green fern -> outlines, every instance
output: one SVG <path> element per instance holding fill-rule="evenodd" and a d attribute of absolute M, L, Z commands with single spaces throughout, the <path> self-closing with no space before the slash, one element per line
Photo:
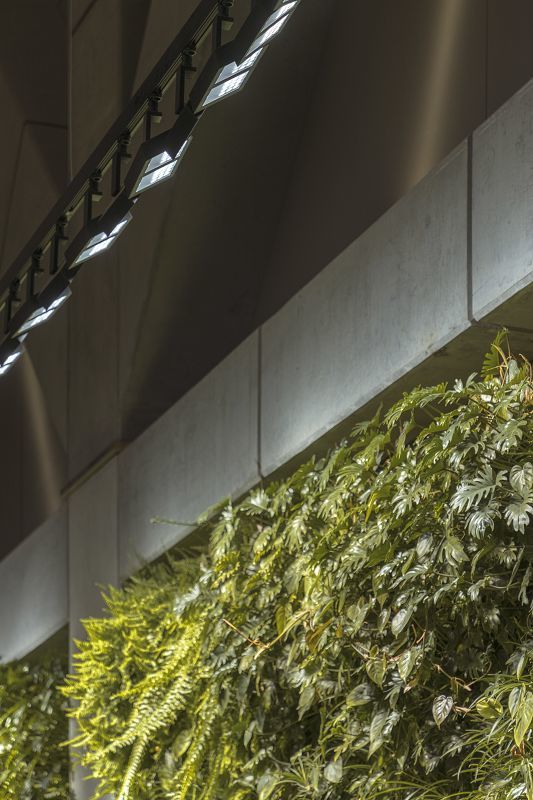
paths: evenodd
<path fill-rule="evenodd" d="M 152 566 L 121 590 L 109 591 L 107 618 L 87 622 L 88 641 L 81 643 L 75 671 L 64 692 L 77 703 L 72 712 L 80 727 L 78 743 L 83 761 L 100 781 L 100 789 L 124 800 L 358 800 L 533 799 L 531 628 L 533 553 L 533 433 L 531 369 L 503 352 L 499 337 L 480 377 L 419 389 L 403 397 L 383 418 L 357 426 L 352 436 L 323 459 L 312 459 L 283 481 L 257 489 L 239 505 L 228 505 L 214 522 L 205 554 Z"/>
<path fill-rule="evenodd" d="M 65 701 L 58 688 L 65 678 L 66 665 L 59 660 L 46 659 L 41 663 L 19 661 L 0 666 L 0 797 L 4 800 L 66 800 L 70 799 L 68 750 L 61 746 L 68 734 Z"/>

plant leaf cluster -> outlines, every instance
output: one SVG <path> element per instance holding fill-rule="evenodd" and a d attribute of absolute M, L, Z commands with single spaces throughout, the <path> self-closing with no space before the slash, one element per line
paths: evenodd
<path fill-rule="evenodd" d="M 21 661 L 0 665 L 0 797 L 4 800 L 70 800 L 69 779 L 69 760 L 68 749 L 62 745 L 68 737 L 68 724 L 65 699 L 59 689 L 65 678 L 66 664 L 56 659 L 47 659 L 39 664 Z"/>
<path fill-rule="evenodd" d="M 385 414 L 357 426 L 352 435 L 322 459 L 312 459 L 285 480 L 255 490 L 241 504 L 225 506 L 213 528 L 207 553 L 153 566 L 122 589 L 109 591 L 107 617 L 87 622 L 87 641 L 81 642 L 75 672 L 64 691 L 76 702 L 81 757 L 105 791 L 122 800 L 299 800 L 451 798 L 502 800 L 533 799 L 533 637 L 531 633 L 533 554 L 533 388 L 530 365 L 504 354 L 499 337 L 485 360 L 481 377 L 412 390 Z"/>

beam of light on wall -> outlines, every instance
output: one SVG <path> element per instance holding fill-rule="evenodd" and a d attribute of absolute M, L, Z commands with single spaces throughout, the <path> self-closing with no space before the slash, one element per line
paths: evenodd
<path fill-rule="evenodd" d="M 420 111 L 417 127 L 417 134 L 413 138 L 413 146 L 411 158 L 407 162 L 406 182 L 408 187 L 412 186 L 425 176 L 444 156 L 443 143 L 447 140 L 445 131 L 447 110 L 449 101 L 449 91 L 456 66 L 456 40 L 463 26 L 463 15 L 468 12 L 468 4 L 460 0 L 440 0 L 438 6 L 439 10 L 435 18 L 433 39 L 428 44 L 429 59 L 425 79 L 422 83 L 419 104 Z"/>
<path fill-rule="evenodd" d="M 92 237 L 84 248 L 74 261 L 74 267 L 92 258 L 102 252 L 109 249 L 132 219 L 132 215 L 129 211 L 124 218 L 117 224 L 109 234 L 103 232 Z"/>
<path fill-rule="evenodd" d="M 215 79 L 214 84 L 207 94 L 202 104 L 203 109 L 230 95 L 235 93 L 243 88 L 270 41 L 277 36 L 284 27 L 292 12 L 300 0 L 290 0 L 285 3 L 267 19 L 257 37 L 249 48 L 240 64 L 232 62 L 221 69 Z"/>
<path fill-rule="evenodd" d="M 35 310 L 27 320 L 21 326 L 16 332 L 16 336 L 20 337 L 26 334 L 32 329 L 42 324 L 52 317 L 63 304 L 68 300 L 71 295 L 71 289 L 68 287 L 63 290 L 59 296 L 46 305 L 44 305 Z"/>
<path fill-rule="evenodd" d="M 61 502 L 61 492 L 64 480 L 63 469 L 64 452 L 61 442 L 47 411 L 47 403 L 29 353 L 27 353 L 21 363 L 22 396 L 25 409 L 24 424 L 29 446 L 33 468 L 32 483 L 39 492 L 38 501 L 40 506 L 35 510 L 44 520 L 57 510 Z"/>

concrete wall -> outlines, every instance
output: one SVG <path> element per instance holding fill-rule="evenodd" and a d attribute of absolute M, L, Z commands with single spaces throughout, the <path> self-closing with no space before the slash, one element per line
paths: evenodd
<path fill-rule="evenodd" d="M 367 280 L 370 268 L 362 266 L 374 235 L 371 226 L 533 74 L 533 50 L 515 45 L 533 36 L 533 6 L 526 0 L 334 0 L 305 0 L 282 38 L 272 44 L 246 91 L 211 109 L 202 120 L 177 179 L 147 194 L 135 208 L 135 222 L 116 246 L 90 264 L 75 282 L 73 299 L 51 322 L 28 338 L 28 356 L 0 384 L 0 434 L 3 446 L 0 482 L 7 489 L 0 505 L 0 558 L 58 509 L 72 486 L 99 462 L 137 438 L 255 331 L 264 324 L 264 368 L 276 357 L 276 329 L 268 320 L 329 264 L 350 286 L 349 297 L 360 302 L 358 281 Z M 69 122 L 74 168 L 79 166 L 134 92 L 193 7 L 193 0 L 73 0 L 71 11 L 60 3 L 31 28 L 43 73 L 57 77 L 53 93 L 5 42 L 6 63 L 0 76 L 6 87 L 5 157 L 0 172 L 0 216 L 11 219 L 9 245 L 18 240 L 14 227 L 33 221 L 24 210 L 58 192 L 35 191 L 33 155 L 16 174 L 7 169 L 16 160 L 17 132 L 32 107 L 59 126 Z M 364 380 L 368 395 L 404 370 L 389 363 L 386 374 Z M 412 286 L 431 288 L 425 269 L 418 267 L 411 273 Z M 413 331 L 410 355 L 415 362 L 428 350 Z M 52 152 L 43 139 L 38 163 L 52 171 Z M 298 296 L 303 315 L 314 316 L 318 300 Z M 386 292 L 372 297 L 376 326 L 386 300 Z M 16 40 L 18 13 L 11 10 L 5 36 Z M 59 151 L 65 128 L 43 128 L 39 135 L 52 135 Z M 70 51 L 70 106 L 67 110 L 65 73 Z M 353 336 L 364 326 L 353 318 L 351 329 L 338 334 Z M 339 413 L 332 409 L 322 413 L 322 428 Z M 300 445 L 295 431 L 286 443 L 288 453 Z M 333 363 L 315 385 L 337 374 Z M 438 258 L 429 239 L 424 260 Z M 57 52 L 49 65 L 45 58 L 52 40 Z M 274 425 L 281 435 L 290 418 L 279 419 Z M 16 211 L 8 212 L 11 195 L 18 197 Z M 348 364 L 351 351 L 336 360 Z M 455 255 L 465 242 L 457 238 Z"/>
<path fill-rule="evenodd" d="M 189 534 L 199 514 L 228 495 L 236 497 L 251 486 L 302 458 L 310 446 L 317 452 L 381 400 L 388 402 L 416 383 L 469 374 L 478 365 L 498 324 L 509 326 L 515 350 L 533 356 L 533 325 L 530 312 L 533 290 L 532 260 L 528 248 L 532 198 L 527 177 L 533 161 L 533 81 L 421 182 L 144 433 L 70 490 L 66 509 L 44 525 L 0 563 L 0 651 L 4 659 L 27 653 L 70 619 L 72 634 L 80 635 L 79 618 L 102 611 L 98 584 L 115 584 Z M 155 516 L 183 524 L 153 525 Z"/>
<path fill-rule="evenodd" d="M 467 375 L 477 368 L 498 323 L 510 326 L 515 350 L 533 356 L 533 272 L 529 226 L 533 202 L 528 175 L 533 162 L 533 85 L 532 81 L 354 242 L 284 306 L 141 435 L 117 454 L 110 455 L 70 488 L 63 508 L 0 562 L 0 657 L 5 661 L 27 655 L 69 622 L 69 641 L 84 636 L 82 618 L 103 613 L 101 587 L 119 582 L 193 532 L 198 515 L 227 496 L 237 497 L 263 479 L 288 469 L 311 451 L 321 451 L 357 419 L 372 412 L 378 402 L 389 403 L 414 384 Z M 72 781 L 80 800 L 91 797 L 94 788 L 76 768 Z"/>
<path fill-rule="evenodd" d="M 39 528 L 0 563 L 0 660 L 5 661 L 23 657 L 44 643 L 68 623 L 68 524 L 66 510 L 63 509 Z"/>

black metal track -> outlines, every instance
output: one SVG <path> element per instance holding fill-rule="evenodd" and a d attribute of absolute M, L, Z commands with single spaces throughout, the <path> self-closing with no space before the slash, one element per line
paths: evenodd
<path fill-rule="evenodd" d="M 0 279 L 0 313 L 3 323 L 0 333 L 0 349 L 10 348 L 9 341 L 37 304 L 37 299 L 57 285 L 70 282 L 77 270 L 68 263 L 69 253 L 80 240 L 86 241 L 98 227 L 114 226 L 132 204 L 127 192 L 131 189 L 131 173 L 135 171 L 136 162 L 150 150 L 151 133 L 153 117 L 159 117 L 158 104 L 165 89 L 169 87 L 173 78 L 178 83 L 176 96 L 181 98 L 173 112 L 178 117 L 177 130 L 185 126 L 192 113 L 197 118 L 202 115 L 202 99 L 221 66 L 234 60 L 239 63 L 267 17 L 277 5 L 280 0 L 251 0 L 251 11 L 234 40 L 224 46 L 222 32 L 232 21 L 228 12 L 234 0 L 200 0 L 195 10 L 131 100 L 21 252 Z M 211 32 L 211 55 L 191 88 L 188 102 L 184 99 L 182 77 L 191 67 L 191 54 Z M 100 218 L 92 218 L 93 201 L 98 193 L 101 175 L 113 164 L 112 202 L 106 213 Z M 127 176 L 120 175 L 121 153 L 128 138 L 145 119 L 145 143 L 131 163 Z M 85 202 L 85 225 L 66 251 L 66 260 L 62 250 L 69 238 L 67 234 L 69 219 Z M 44 248 L 49 251 L 49 269 L 39 266 Z M 41 288 L 36 292 L 35 284 L 38 274 Z"/>
<path fill-rule="evenodd" d="M 31 260 L 33 253 L 52 235 L 58 221 L 68 210 L 77 205 L 86 192 L 92 175 L 108 164 L 123 133 L 136 125 L 147 109 L 148 99 L 156 87 L 164 83 L 179 66 L 182 53 L 191 43 L 198 42 L 211 27 L 218 14 L 219 6 L 218 0 L 200 0 L 197 7 L 127 106 L 109 130 L 41 224 L 9 267 L 0 278 L 0 303 L 5 302 L 11 286 Z"/>

